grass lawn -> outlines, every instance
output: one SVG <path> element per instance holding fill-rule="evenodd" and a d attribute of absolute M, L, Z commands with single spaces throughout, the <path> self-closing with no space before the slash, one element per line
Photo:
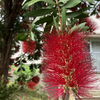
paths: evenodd
<path fill-rule="evenodd" d="M 29 89 L 23 89 L 25 90 L 20 90 L 15 93 L 14 96 L 14 100 L 48 100 L 48 99 L 45 93 L 42 92 L 40 93 L 36 90 L 33 91 Z"/>
<path fill-rule="evenodd" d="M 40 87 L 37 87 L 33 90 L 30 90 L 26 85 L 23 89 L 19 89 L 13 94 L 12 95 L 13 100 L 52 100 L 48 98 L 47 97 L 47 96 L 45 92 L 43 91 L 39 91 L 39 89 L 38 88 Z M 8 86 L 9 86 L 13 83 L 9 83 Z"/>

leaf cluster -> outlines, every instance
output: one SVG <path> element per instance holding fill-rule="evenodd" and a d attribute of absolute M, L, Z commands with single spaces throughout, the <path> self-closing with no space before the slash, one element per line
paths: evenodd
<path fill-rule="evenodd" d="M 90 13 L 90 11 L 93 7 L 90 5 L 95 5 L 95 1 L 93 0 L 60 0 L 56 1 L 59 3 L 55 3 L 57 2 L 53 0 L 32 0 L 24 4 L 23 9 L 27 8 L 32 5 L 35 5 L 37 3 L 41 2 L 41 1 L 47 4 L 48 5 L 44 8 L 43 6 L 41 9 L 33 10 L 25 14 L 25 16 L 32 17 L 36 17 L 36 20 L 33 21 L 31 28 L 33 28 L 35 24 L 36 25 L 43 25 L 45 22 L 45 25 L 44 32 L 49 31 L 50 31 L 51 27 L 54 26 L 56 27 L 56 29 L 60 27 L 60 23 L 59 25 L 60 19 L 61 19 L 62 28 L 68 26 L 66 25 L 70 25 L 71 27 L 72 21 L 71 21 L 72 19 L 75 23 L 77 19 L 78 22 L 78 19 L 82 18 L 81 19 L 88 17 L 89 17 Z M 60 10 L 59 12 L 57 7 L 59 6 Z M 60 17 L 59 15 L 58 13 L 60 13 Z M 67 23 L 69 24 L 66 24 Z"/>

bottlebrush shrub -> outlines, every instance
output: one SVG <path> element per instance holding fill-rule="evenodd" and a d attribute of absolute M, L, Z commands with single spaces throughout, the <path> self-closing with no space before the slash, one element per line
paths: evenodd
<path fill-rule="evenodd" d="M 44 77 L 44 81 L 47 85 L 46 90 L 49 95 L 54 99 L 58 98 L 63 96 L 63 100 L 65 100 L 64 96 L 71 90 L 72 90 L 75 95 L 81 100 L 80 96 L 81 97 L 89 97 L 90 95 L 89 90 L 94 89 L 97 87 L 93 85 L 96 80 L 94 74 L 94 69 L 92 66 L 92 60 L 88 51 L 87 48 L 88 45 L 86 40 L 84 39 L 85 37 L 85 33 L 77 30 L 72 31 L 68 30 L 67 32 L 60 32 L 59 36 L 55 30 L 53 30 L 51 34 L 45 35 L 45 38 L 43 47 L 44 53 L 43 68 L 45 67 L 44 71 L 43 69 Z"/>
<path fill-rule="evenodd" d="M 33 40 L 29 40 L 27 41 L 23 41 L 22 44 L 22 49 L 24 53 L 33 54 L 35 51 L 36 46 L 36 42 L 32 41 Z"/>

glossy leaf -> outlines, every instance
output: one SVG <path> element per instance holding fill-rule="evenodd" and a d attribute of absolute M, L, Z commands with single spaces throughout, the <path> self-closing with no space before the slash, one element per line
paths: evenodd
<path fill-rule="evenodd" d="M 32 0 L 28 2 L 22 7 L 25 8 L 26 8 L 34 4 L 35 3 L 39 2 L 40 1 L 46 2 L 46 3 L 50 4 L 55 5 L 55 2 L 52 0 Z"/>
<path fill-rule="evenodd" d="M 82 13 L 82 14 L 74 18 L 84 18 L 89 17 L 89 15 L 85 13 Z"/>
<path fill-rule="evenodd" d="M 87 26 L 85 26 L 81 29 L 85 31 L 89 29 L 89 27 Z"/>
<path fill-rule="evenodd" d="M 31 25 L 31 27 L 30 31 L 32 31 L 33 27 L 34 29 L 35 23 L 42 17 L 40 16 L 38 17 L 36 17 L 33 21 Z"/>
<path fill-rule="evenodd" d="M 76 17 L 80 15 L 85 11 L 90 9 L 90 7 L 86 7 L 80 10 L 79 11 L 66 13 L 66 17 L 68 18 L 72 18 Z"/>
<path fill-rule="evenodd" d="M 62 13 L 61 19 L 62 27 L 65 27 L 66 25 L 66 11 L 64 7 L 63 7 L 62 11 L 61 15 Z"/>
<path fill-rule="evenodd" d="M 24 67 L 20 68 L 24 71 L 25 71 L 25 68 Z"/>
<path fill-rule="evenodd" d="M 80 0 L 70 0 L 65 4 L 64 5 L 65 8 L 70 8 L 74 7 L 80 3 L 82 1 Z"/>
<path fill-rule="evenodd" d="M 58 34 L 59 34 L 59 28 L 57 27 L 59 27 L 56 20 L 55 21 L 55 17 L 53 17 L 54 23 L 54 25 L 56 29 Z"/>
<path fill-rule="evenodd" d="M 86 22 L 82 23 L 75 27 L 79 27 L 77 28 L 81 29 L 85 26 Z"/>
<path fill-rule="evenodd" d="M 32 63 L 29 67 L 32 72 L 33 70 L 33 65 Z"/>
<path fill-rule="evenodd" d="M 56 10 L 54 9 L 42 9 L 38 10 L 34 10 L 29 12 L 24 15 L 26 16 L 31 17 L 44 16 L 42 15 L 52 14 L 50 13 Z"/>
<path fill-rule="evenodd" d="M 71 28 L 71 32 L 72 31 L 76 29 L 82 30 L 86 23 L 87 22 L 83 23 L 82 23 L 78 25 Z"/>
<path fill-rule="evenodd" d="M 25 33 L 21 33 L 16 36 L 14 40 L 17 41 L 21 39 L 23 39 L 23 37 L 27 37 L 26 32 Z"/>
<path fill-rule="evenodd" d="M 46 22 L 52 22 L 53 21 L 53 17 L 51 16 L 46 16 L 48 17 L 44 17 L 37 21 L 35 24 L 42 24 Z"/>
<path fill-rule="evenodd" d="M 30 35 L 30 39 L 34 41 L 35 41 L 36 36 L 31 30 Z"/>
<path fill-rule="evenodd" d="M 25 41 L 27 39 L 28 35 L 29 34 L 22 36 L 18 39 L 21 41 Z"/>
<path fill-rule="evenodd" d="M 83 0 L 91 3 L 95 3 L 94 0 Z"/>
<path fill-rule="evenodd" d="M 58 2 L 66 2 L 70 0 L 68 0 L 61 0 Z"/>
<path fill-rule="evenodd" d="M 53 22 L 49 23 L 47 23 L 44 29 L 44 32 L 46 32 L 50 31 L 53 24 Z"/>
<path fill-rule="evenodd" d="M 17 72 L 21 71 L 21 68 L 18 68 Z"/>

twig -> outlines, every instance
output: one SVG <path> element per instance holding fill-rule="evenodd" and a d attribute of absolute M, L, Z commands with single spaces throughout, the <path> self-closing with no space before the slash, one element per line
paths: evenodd
<path fill-rule="evenodd" d="M 55 0 L 56 2 L 57 7 L 59 16 L 60 26 L 62 30 L 61 18 L 61 13 L 58 1 L 56 0 Z"/>

